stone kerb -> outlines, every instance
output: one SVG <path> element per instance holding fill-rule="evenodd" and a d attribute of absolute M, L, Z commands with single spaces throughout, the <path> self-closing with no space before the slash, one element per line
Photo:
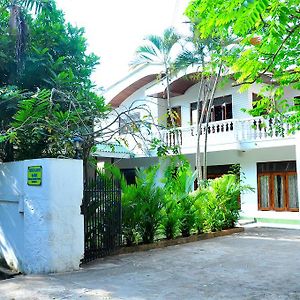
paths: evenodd
<path fill-rule="evenodd" d="M 18 166 L 19 173 L 9 171 L 12 180 L 5 182 L 11 184 L 17 184 L 18 190 L 13 197 L 7 193 L 0 196 L 0 216 L 5 218 L 0 220 L 0 251 L 7 261 L 17 269 L 25 273 L 43 273 L 68 271 L 78 269 L 84 250 L 83 216 L 79 213 L 83 194 L 83 172 L 82 161 L 65 159 L 37 159 L 7 164 L 0 164 L 0 188 L 5 180 L 5 173 Z M 4 203 L 5 199 L 10 197 L 18 200 L 6 215 L 2 211 L 6 210 Z M 6 223 L 14 223 L 14 219 L 18 219 L 17 228 L 7 228 Z M 16 243 L 18 236 L 22 238 L 22 242 Z M 28 173 L 29 169 L 33 172 Z"/>

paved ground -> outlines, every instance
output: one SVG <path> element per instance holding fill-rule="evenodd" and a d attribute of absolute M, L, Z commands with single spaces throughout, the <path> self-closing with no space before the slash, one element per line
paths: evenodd
<path fill-rule="evenodd" d="M 94 299 L 104 300 L 113 299 L 139 300 L 150 299 L 276 299 L 300 299 L 300 230 L 253 228 L 249 228 L 246 232 L 229 236 L 151 251 L 113 257 L 93 264 L 80 271 L 71 273 L 46 276 L 21 276 L 0 283 L 0 299 Z"/>

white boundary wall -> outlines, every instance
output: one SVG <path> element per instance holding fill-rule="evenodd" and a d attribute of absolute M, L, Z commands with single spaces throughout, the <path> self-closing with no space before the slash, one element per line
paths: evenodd
<path fill-rule="evenodd" d="M 60 272 L 78 269 L 84 250 L 83 216 L 79 213 L 83 194 L 83 172 L 82 161 L 78 160 L 52 159 L 37 159 L 8 163 L 0 163 L 0 256 L 4 257 L 8 264 L 17 270 L 26 273 L 41 273 Z M 27 181 L 27 171 L 29 166 L 42 166 L 42 186 L 28 186 Z"/>

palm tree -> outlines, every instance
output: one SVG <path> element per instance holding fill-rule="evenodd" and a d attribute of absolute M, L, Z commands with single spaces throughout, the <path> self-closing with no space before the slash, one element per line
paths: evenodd
<path fill-rule="evenodd" d="M 210 59 L 213 52 L 219 49 L 219 42 L 214 39 L 200 39 L 197 34 L 193 26 L 191 28 L 193 36 L 186 38 L 187 45 L 191 46 L 191 50 L 187 48 L 179 54 L 175 61 L 175 67 L 177 71 L 186 69 L 190 66 L 197 66 L 200 76 L 198 77 L 199 83 L 199 88 L 197 100 L 197 140 L 196 163 L 198 185 L 203 181 L 201 180 L 207 181 L 207 147 L 208 125 L 211 115 L 211 109 L 218 81 L 219 80 L 221 67 L 219 67 L 219 71 L 216 71 L 217 75 L 213 75 L 215 73 L 208 62 Z M 203 173 L 202 168 L 200 144 L 200 140 L 202 129 L 202 124 L 205 123 L 205 135 L 203 161 Z"/>
<path fill-rule="evenodd" d="M 43 11 L 51 12 L 51 10 L 54 4 L 53 0 L 4 0 L 4 7 L 9 8 L 10 12 L 9 29 L 10 35 L 14 38 L 15 42 L 15 46 L 16 68 L 16 73 L 19 74 L 23 67 L 24 58 L 27 40 L 28 36 L 27 27 L 24 15 L 24 10 L 33 11 L 37 14 Z"/>
<path fill-rule="evenodd" d="M 173 27 L 165 29 L 162 36 L 150 35 L 145 38 L 145 44 L 137 48 L 135 55 L 135 59 L 129 64 L 134 68 L 138 66 L 149 65 L 161 65 L 163 68 L 163 77 L 166 81 L 166 97 L 168 109 L 168 114 L 171 121 L 172 128 L 175 128 L 176 126 L 174 119 L 174 114 L 172 113 L 170 99 L 170 80 L 173 74 L 173 64 L 174 62 L 172 54 L 179 42 L 181 38 L 179 34 L 175 30 Z M 179 145 L 178 133 L 175 129 L 176 137 L 176 141 Z"/>
<path fill-rule="evenodd" d="M 24 11 L 32 11 L 36 14 L 46 11 L 50 13 L 54 4 L 53 0 L 0 0 L 0 6 L 3 8 L 8 10 L 10 14 L 8 28 L 10 37 L 14 44 L 15 51 L 14 55 L 16 63 L 14 71 L 10 73 L 9 78 L 10 84 L 15 85 L 19 75 L 23 69 L 24 65 L 25 53 L 28 35 Z M 20 99 L 22 99 L 22 93 L 11 86 L 7 87 L 0 87 L 0 98 L 1 102 L 0 107 L 1 115 L 0 134 L 2 133 L 16 111 Z M 1 141 L 1 135 L 0 137 L 0 143 L 3 142 L 0 148 L 0 152 L 4 152 L 3 156 L 5 161 L 13 161 L 13 147 L 9 140 Z"/>

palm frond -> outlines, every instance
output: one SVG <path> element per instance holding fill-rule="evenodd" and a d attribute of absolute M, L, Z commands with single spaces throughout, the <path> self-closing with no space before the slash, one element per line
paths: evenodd
<path fill-rule="evenodd" d="M 176 70 L 182 70 L 187 68 L 187 67 L 195 65 L 200 63 L 199 58 L 195 53 L 189 50 L 185 50 L 179 54 L 176 59 L 174 65 Z"/>
<path fill-rule="evenodd" d="M 51 10 L 53 6 L 53 0 L 19 0 L 19 4 L 23 7 L 31 11 L 33 11 L 33 9 L 36 14 L 40 13 L 45 10 L 51 11 Z"/>
<path fill-rule="evenodd" d="M 163 33 L 163 41 L 162 39 L 163 45 L 162 44 L 164 53 L 169 53 L 175 44 L 180 40 L 180 36 L 175 30 L 173 27 L 168 27 L 170 28 L 165 29 Z"/>
<path fill-rule="evenodd" d="M 169 63 L 169 56 L 172 49 L 175 44 L 179 41 L 180 37 L 175 31 L 173 27 L 166 29 L 161 37 L 156 35 L 149 35 L 144 39 L 145 43 L 144 45 L 139 47 L 136 51 L 135 59 L 130 63 L 130 66 L 134 67 L 153 63 L 157 64 L 168 65 Z"/>
<path fill-rule="evenodd" d="M 135 67 L 148 64 L 151 63 L 160 63 L 161 61 L 161 55 L 159 51 L 154 47 L 151 45 L 142 45 L 144 46 L 140 46 L 136 51 L 135 59 L 131 61 L 129 65 L 134 68 Z"/>
<path fill-rule="evenodd" d="M 158 52 L 163 52 L 163 39 L 160 37 L 156 35 L 148 35 L 145 39 L 146 42 L 150 44 L 156 48 Z"/>

